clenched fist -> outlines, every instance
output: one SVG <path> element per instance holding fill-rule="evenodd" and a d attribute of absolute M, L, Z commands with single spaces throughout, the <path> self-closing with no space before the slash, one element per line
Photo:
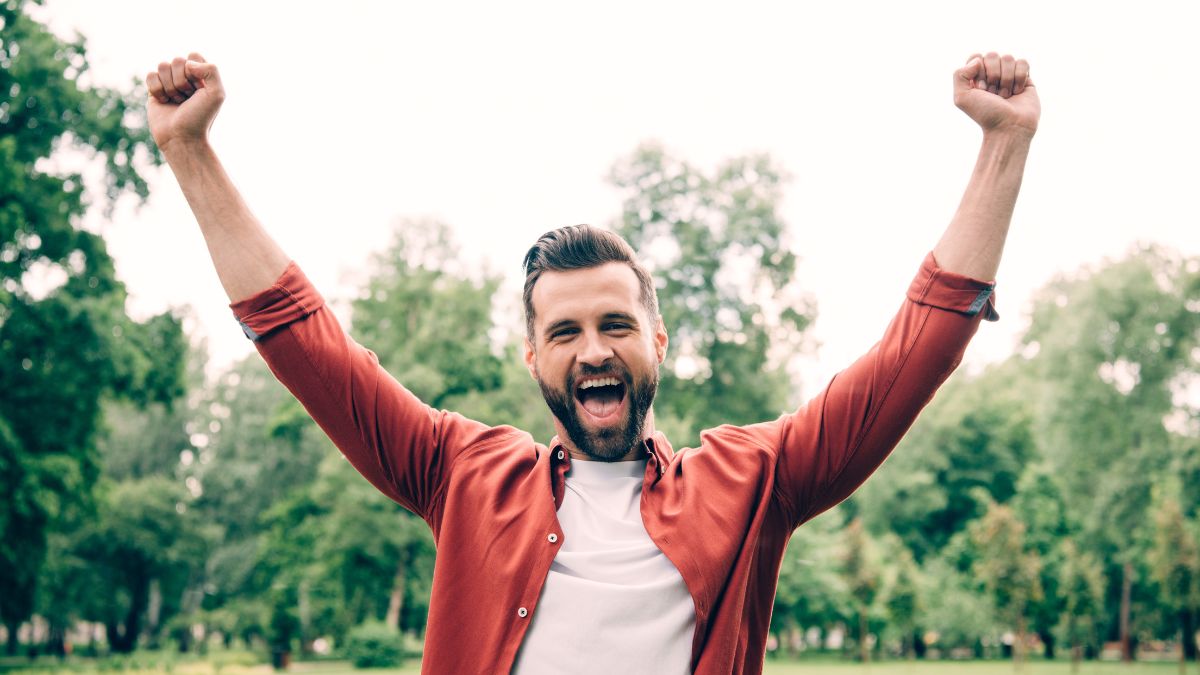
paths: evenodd
<path fill-rule="evenodd" d="M 1029 72 L 1029 65 L 1024 59 L 1018 60 L 1009 55 L 1001 56 L 994 52 L 985 55 L 976 54 L 969 58 L 966 65 L 954 72 L 954 103 L 986 132 L 999 131 L 1013 131 L 1032 135 L 1036 130 L 1040 114 L 1040 103 Z"/>
<path fill-rule="evenodd" d="M 149 92 L 148 117 L 151 134 L 160 148 L 165 151 L 168 145 L 176 141 L 204 141 L 222 103 L 225 95 L 216 66 L 208 63 L 198 53 L 190 53 L 187 59 L 178 57 L 169 63 L 160 63 L 156 71 L 148 73 L 146 80 Z"/>

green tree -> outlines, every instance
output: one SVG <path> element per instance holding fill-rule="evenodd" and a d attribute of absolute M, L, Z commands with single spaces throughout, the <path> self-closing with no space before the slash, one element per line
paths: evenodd
<path fill-rule="evenodd" d="M 1180 673 L 1185 672 L 1187 660 L 1196 658 L 1195 632 L 1195 615 L 1200 606 L 1200 548 L 1195 537 L 1193 525 L 1187 521 L 1179 503 L 1171 497 L 1161 500 L 1154 517 L 1156 527 L 1150 557 L 1152 575 L 1159 586 L 1161 601 L 1166 611 L 1175 615 L 1181 639 L 1181 654 Z"/>
<path fill-rule="evenodd" d="M 992 504 L 984 516 L 970 525 L 968 529 L 972 542 L 978 553 L 973 572 L 987 591 L 1002 619 L 1016 631 L 1013 653 L 1014 661 L 1019 666 L 1023 663 L 1026 632 L 1027 611 L 1030 604 L 1041 597 L 1040 575 L 1041 559 L 1028 549 L 1025 539 L 1025 528 L 1009 506 Z"/>
<path fill-rule="evenodd" d="M 102 398 L 122 395 L 138 402 L 176 398 L 184 343 L 178 321 L 167 314 L 142 325 L 134 322 L 124 313 L 125 293 L 99 235 L 76 227 L 90 204 L 82 171 L 64 170 L 56 159 L 66 153 L 89 156 L 101 164 L 102 203 L 110 208 L 122 194 L 144 198 L 148 190 L 136 167 L 158 159 L 143 123 L 139 96 L 79 84 L 88 65 L 82 37 L 66 42 L 29 17 L 22 0 L 0 3 L 0 90 L 8 95 L 0 105 L 0 393 L 0 492 L 6 496 L 0 514 L 0 617 L 7 628 L 9 653 L 17 651 L 17 629 L 33 610 L 39 573 L 45 561 L 50 534 L 71 508 L 86 508 L 98 471 L 94 440 Z"/>
<path fill-rule="evenodd" d="M 843 570 L 846 578 L 852 610 L 857 625 L 855 631 L 860 660 L 867 663 L 870 659 L 870 614 L 881 590 L 883 572 L 878 556 L 877 545 L 870 537 L 861 519 L 855 519 L 844 529 Z"/>
<path fill-rule="evenodd" d="M 849 590 L 842 568 L 838 547 L 844 520 L 842 507 L 836 507 L 810 521 L 794 532 L 789 542 L 780 570 L 771 622 L 773 631 L 779 638 L 780 644 L 795 656 L 795 649 L 804 631 L 815 627 L 823 632 L 849 619 L 846 609 L 850 606 Z"/>
<path fill-rule="evenodd" d="M 902 655 L 909 658 L 920 655 L 924 648 L 923 641 L 919 633 L 920 620 L 924 605 L 921 590 L 922 582 L 919 569 L 910 551 L 897 542 L 893 546 L 897 551 L 893 568 L 894 574 L 885 594 L 885 602 L 889 623 L 899 635 Z"/>
<path fill-rule="evenodd" d="M 249 641 L 270 638 L 272 628 L 282 629 L 285 616 L 300 617 L 301 585 L 320 596 L 321 587 L 313 590 L 318 575 L 311 569 L 316 537 L 306 519 L 326 509 L 312 502 L 311 491 L 324 457 L 338 457 L 333 445 L 255 354 L 232 366 L 209 386 L 187 428 L 193 448 L 183 472 L 202 492 L 192 508 L 219 532 L 204 568 L 203 584 L 206 590 L 197 612 L 222 622 L 223 627 Z"/>
<path fill-rule="evenodd" d="M 1035 384 L 1020 359 L 1010 359 L 975 376 L 953 375 L 878 473 L 852 499 L 873 533 L 895 532 L 920 560 L 937 553 L 970 521 L 984 514 L 990 501 L 1004 503 L 1012 499 L 1025 466 L 1038 456 L 1028 393 Z"/>
<path fill-rule="evenodd" d="M 1028 607 L 1030 626 L 1038 635 L 1044 647 L 1044 658 L 1053 659 L 1055 655 L 1056 628 L 1064 611 L 1064 600 L 1059 588 L 1063 563 L 1060 542 L 1077 533 L 1078 528 L 1070 521 L 1060 482 L 1043 462 L 1029 466 L 1018 483 L 1017 492 L 1010 503 L 1017 517 L 1026 527 L 1025 546 L 1042 561 L 1039 574 L 1039 584 L 1042 590 L 1041 597 L 1033 600 Z"/>
<path fill-rule="evenodd" d="M 787 244 L 787 227 L 778 211 L 784 177 L 780 168 L 767 156 L 738 157 L 720 164 L 711 175 L 668 155 L 662 148 L 647 144 L 614 166 L 609 180 L 626 194 L 616 229 L 634 248 L 655 277 L 661 312 L 672 341 L 662 373 L 656 415 L 663 427 L 675 433 L 676 443 L 695 442 L 700 430 L 724 423 L 743 424 L 777 418 L 791 398 L 791 382 L 784 364 L 805 345 L 805 333 L 815 315 L 812 300 L 798 292 L 793 280 L 797 258 Z"/>
<path fill-rule="evenodd" d="M 76 549 L 80 558 L 87 561 L 94 600 L 92 617 L 104 623 L 110 650 L 124 654 L 134 649 L 141 634 L 152 593 L 162 593 L 162 585 L 170 583 L 177 594 L 196 558 L 202 559 L 205 552 L 199 523 L 188 509 L 189 498 L 182 485 L 165 477 L 154 476 L 104 486 L 96 519 L 86 528 Z"/>
<path fill-rule="evenodd" d="M 1147 541 L 1153 487 L 1180 467 L 1172 458 L 1173 438 L 1164 421 L 1183 411 L 1175 395 L 1182 381 L 1200 366 L 1195 350 L 1200 330 L 1200 262 L 1159 247 L 1145 246 L 1134 249 L 1124 258 L 1056 280 L 1041 291 L 1034 303 L 1031 325 L 1023 341 L 1042 386 L 1030 393 L 1037 397 L 1037 433 L 1055 473 L 1063 479 L 1070 513 L 1081 524 L 1083 540 L 1120 572 L 1112 589 L 1124 659 L 1132 659 L 1131 630 L 1133 604 L 1150 589 L 1136 583 L 1136 569 L 1143 554 L 1138 542 Z"/>
<path fill-rule="evenodd" d="M 1063 631 L 1065 639 L 1071 647 L 1072 659 L 1072 672 L 1077 672 L 1085 645 L 1091 648 L 1097 639 L 1098 618 L 1104 609 L 1104 582 L 1102 565 L 1093 555 L 1082 550 L 1071 539 L 1061 541 L 1061 561 L 1059 586 L 1063 600 Z"/>
<path fill-rule="evenodd" d="M 454 397 L 477 391 L 486 392 L 500 388 L 503 370 L 498 350 L 491 337 L 493 299 L 500 277 L 488 275 L 475 279 L 468 275 L 448 227 L 441 223 L 424 221 L 401 223 L 389 248 L 373 257 L 370 277 L 352 307 L 352 334 L 379 356 L 381 365 L 418 398 L 434 408 L 445 408 Z"/>

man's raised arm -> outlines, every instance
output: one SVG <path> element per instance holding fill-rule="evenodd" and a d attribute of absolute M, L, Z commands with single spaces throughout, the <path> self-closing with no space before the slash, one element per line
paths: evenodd
<path fill-rule="evenodd" d="M 386 373 L 374 354 L 352 340 L 343 330 L 321 296 L 253 216 L 211 149 L 206 135 L 225 96 L 216 67 L 193 52 L 188 59 L 176 58 L 148 75 L 150 130 L 172 169 L 201 228 L 222 285 L 233 303 L 230 307 L 274 374 L 295 396 L 357 470 L 384 494 L 430 520 L 456 455 L 493 429 L 425 405 Z"/>
<path fill-rule="evenodd" d="M 215 65 L 207 63 L 198 53 L 191 53 L 187 59 L 177 58 L 146 75 L 149 92 L 148 115 L 151 133 L 176 177 L 201 229 L 220 280 L 231 301 L 236 302 L 272 286 L 288 266 L 289 259 L 252 214 L 225 171 L 208 141 L 208 132 L 224 99 L 225 92 Z"/>
<path fill-rule="evenodd" d="M 995 278 L 1021 182 L 1028 151 L 1040 117 L 1040 102 L 1029 73 L 1028 63 L 1008 55 L 1000 56 L 993 52 L 985 56 L 977 54 L 953 74 L 954 103 L 982 128 L 983 139 L 976 165 L 957 211 L 933 252 L 940 268 L 975 279 L 990 280 Z"/>
<path fill-rule="evenodd" d="M 794 414 L 781 417 L 780 437 L 781 457 L 777 473 L 776 494 L 792 527 L 846 499 L 884 460 L 955 367 L 982 319 L 995 319 L 993 285 L 1022 178 L 1024 166 L 1041 111 L 1026 61 L 991 53 L 985 56 L 975 55 L 954 73 L 954 103 L 982 128 L 983 140 L 977 163 L 957 211 L 939 242 L 922 264 L 900 308 L 877 345 L 831 381 L 828 387 Z"/>

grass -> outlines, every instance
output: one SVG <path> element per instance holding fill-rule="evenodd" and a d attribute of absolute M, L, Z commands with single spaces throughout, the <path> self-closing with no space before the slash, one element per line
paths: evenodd
<path fill-rule="evenodd" d="M 763 675 L 926 675 L 951 675 L 961 673 L 972 675 L 1071 675 L 1070 663 L 1065 661 L 1051 662 L 1032 661 L 1018 672 L 1009 661 L 892 661 L 868 664 L 822 661 L 781 662 L 768 660 Z M 21 669 L 15 672 L 37 673 L 52 672 L 87 673 L 131 673 L 151 675 L 271 675 L 275 672 L 266 664 L 252 665 L 206 660 L 178 661 L 167 667 L 140 667 L 136 664 L 128 664 L 130 668 L 98 667 L 96 663 L 76 662 L 63 669 L 45 668 Z M 420 662 L 413 662 L 403 668 L 395 669 L 355 670 L 347 661 L 295 662 L 288 672 L 298 675 L 415 675 L 420 672 Z M 1109 662 L 1083 662 L 1078 675 L 1167 675 L 1178 673 L 1178 662 L 1141 662 L 1127 665 Z M 1189 664 L 1188 673 L 1200 673 L 1196 664 Z"/>

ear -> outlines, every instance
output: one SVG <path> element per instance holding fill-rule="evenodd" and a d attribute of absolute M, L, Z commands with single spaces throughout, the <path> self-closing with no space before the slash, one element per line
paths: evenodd
<path fill-rule="evenodd" d="M 655 350 L 658 362 L 661 365 L 665 360 L 669 339 L 661 314 L 657 319 L 654 337 Z"/>
<path fill-rule="evenodd" d="M 538 379 L 536 364 L 536 354 L 533 345 L 527 336 L 523 339 L 524 345 L 524 361 L 530 375 L 535 381 Z"/>

